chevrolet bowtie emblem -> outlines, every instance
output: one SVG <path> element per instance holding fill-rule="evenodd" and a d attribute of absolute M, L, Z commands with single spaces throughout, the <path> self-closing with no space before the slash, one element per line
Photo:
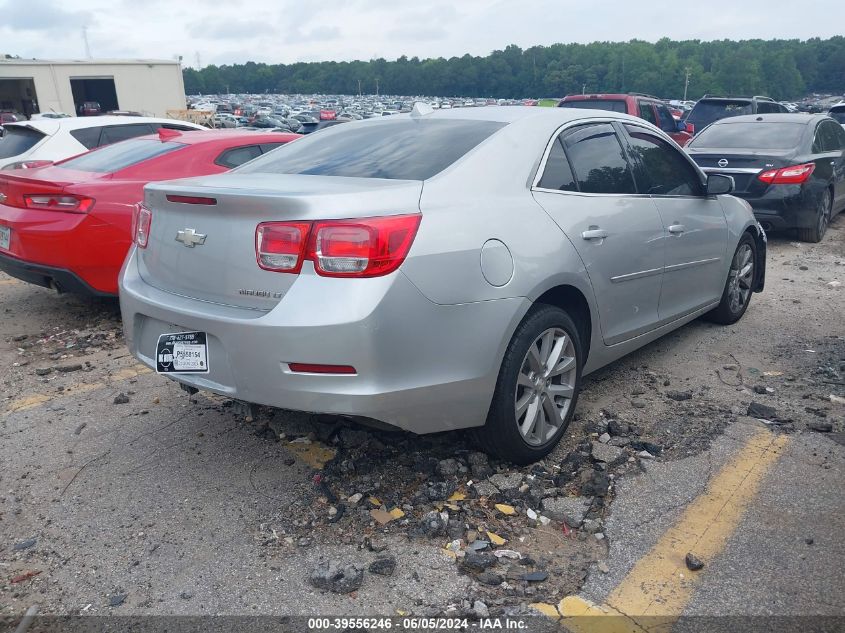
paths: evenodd
<path fill-rule="evenodd" d="M 193 228 L 186 228 L 186 229 L 178 231 L 175 240 L 181 242 L 185 247 L 193 248 L 198 245 L 204 245 L 207 235 L 198 233 Z"/>

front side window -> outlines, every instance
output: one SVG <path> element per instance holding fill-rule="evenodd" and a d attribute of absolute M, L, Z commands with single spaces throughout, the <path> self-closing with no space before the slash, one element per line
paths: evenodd
<path fill-rule="evenodd" d="M 677 124 L 668 107 L 664 105 L 658 105 L 656 107 L 658 114 L 659 126 L 661 130 L 669 134 L 677 132 L 678 130 Z"/>
<path fill-rule="evenodd" d="M 628 132 L 632 155 L 639 161 L 640 167 L 638 171 L 637 181 L 641 193 L 653 195 L 680 196 L 691 196 L 700 195 L 702 187 L 699 176 L 688 160 L 681 155 L 679 151 L 658 137 L 637 126 L 625 125 L 626 132 Z"/>
<path fill-rule="evenodd" d="M 577 127 L 564 135 L 564 145 L 568 156 L 580 191 L 586 193 L 609 194 L 632 194 L 636 192 L 632 173 L 614 128 L 609 124 L 597 124 Z"/>
<path fill-rule="evenodd" d="M 564 191 L 577 191 L 577 186 L 562 144 L 561 137 L 555 139 L 550 151 L 542 177 L 538 185 L 541 188 Z"/>
<path fill-rule="evenodd" d="M 501 122 L 457 119 L 403 119 L 380 122 L 340 125 L 290 143 L 239 168 L 238 172 L 315 175 L 406 180 L 426 180 L 447 168 L 507 124 Z"/>
<path fill-rule="evenodd" d="M 186 147 L 186 145 L 179 143 L 147 139 L 134 139 L 128 141 L 106 146 L 91 152 L 57 163 L 64 168 L 80 171 L 102 173 L 113 173 L 145 161 Z"/>

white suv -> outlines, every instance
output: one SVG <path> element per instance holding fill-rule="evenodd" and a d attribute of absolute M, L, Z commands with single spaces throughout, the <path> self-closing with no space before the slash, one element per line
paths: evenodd
<path fill-rule="evenodd" d="M 37 167 L 77 155 L 101 146 L 139 136 L 153 134 L 162 128 L 184 131 L 207 129 L 194 123 L 158 118 L 116 116 L 76 117 L 58 119 L 42 119 L 5 124 L 5 134 L 0 140 L 0 170 Z"/>

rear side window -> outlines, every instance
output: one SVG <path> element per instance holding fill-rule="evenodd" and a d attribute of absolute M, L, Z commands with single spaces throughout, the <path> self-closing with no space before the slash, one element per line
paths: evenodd
<path fill-rule="evenodd" d="M 146 139 L 135 139 L 107 146 L 71 159 L 57 163 L 64 168 L 81 171 L 103 173 L 113 173 L 145 161 L 186 147 L 185 144 Z"/>
<path fill-rule="evenodd" d="M 555 140 L 550 151 L 542 177 L 538 184 L 541 188 L 564 191 L 578 191 L 577 186 L 560 138 L 559 136 Z"/>
<path fill-rule="evenodd" d="M 289 144 L 238 169 L 242 173 L 272 173 L 411 180 L 425 180 L 444 170 L 505 125 L 501 122 L 454 119 L 436 119 L 420 120 L 409 118 L 358 124 L 343 124 L 306 137 Z"/>
<path fill-rule="evenodd" d="M 276 143 L 264 143 L 260 145 L 262 153 L 268 153 L 273 150 L 285 144 L 285 143 L 281 142 Z"/>
<path fill-rule="evenodd" d="M 70 131 L 71 136 L 84 146 L 87 149 L 93 149 L 100 146 L 100 139 L 103 128 L 104 127 L 99 126 L 95 127 L 83 128 Z"/>
<path fill-rule="evenodd" d="M 134 138 L 140 136 L 152 134 L 154 131 L 149 124 L 133 124 L 129 125 L 108 126 L 103 129 L 100 145 L 106 145 Z"/>
<path fill-rule="evenodd" d="M 560 102 L 559 107 L 603 110 L 623 113 L 627 113 L 627 104 L 624 100 L 589 99 L 587 100 L 577 100 Z"/>
<path fill-rule="evenodd" d="M 564 145 L 581 192 L 603 194 L 632 194 L 636 192 L 632 174 L 621 145 L 612 126 L 608 124 L 598 124 L 578 127 L 564 135 Z"/>
<path fill-rule="evenodd" d="M 631 153 L 640 162 L 637 176 L 640 192 L 651 195 L 688 196 L 700 195 L 702 186 L 699 176 L 687 159 L 683 157 L 679 151 L 661 139 L 636 126 L 624 125 L 629 137 Z"/>
<path fill-rule="evenodd" d="M 837 133 L 837 127 L 841 130 L 841 126 L 831 122 L 826 121 L 822 121 L 817 128 L 813 145 L 813 152 L 829 152 L 840 151 L 844 148 L 840 143 L 840 139 Z"/>
<path fill-rule="evenodd" d="M 770 113 L 780 113 L 781 110 L 778 104 L 771 102 L 762 101 L 757 103 L 757 113 L 761 114 Z"/>
<path fill-rule="evenodd" d="M 257 145 L 252 145 L 228 149 L 221 153 L 214 162 L 218 165 L 229 168 L 233 168 L 241 165 L 261 155 L 261 148 Z"/>
<path fill-rule="evenodd" d="M 10 158 L 21 154 L 29 150 L 44 138 L 44 134 L 36 130 L 30 128 L 17 126 L 7 126 L 5 135 L 0 140 L 0 159 Z"/>
<path fill-rule="evenodd" d="M 646 102 L 639 102 L 639 117 L 651 123 L 656 125 L 657 121 L 654 112 L 654 110 L 651 104 Z"/>

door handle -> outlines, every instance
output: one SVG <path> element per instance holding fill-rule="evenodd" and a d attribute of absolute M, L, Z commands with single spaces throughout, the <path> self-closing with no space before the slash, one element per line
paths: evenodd
<path fill-rule="evenodd" d="M 685 233 L 685 226 L 680 224 L 675 224 L 668 227 L 668 231 L 673 234 L 678 235 Z"/>
<path fill-rule="evenodd" d="M 608 237 L 608 233 L 606 230 L 600 229 L 597 227 L 590 227 L 590 229 L 582 232 L 582 238 L 585 240 L 600 240 Z"/>

